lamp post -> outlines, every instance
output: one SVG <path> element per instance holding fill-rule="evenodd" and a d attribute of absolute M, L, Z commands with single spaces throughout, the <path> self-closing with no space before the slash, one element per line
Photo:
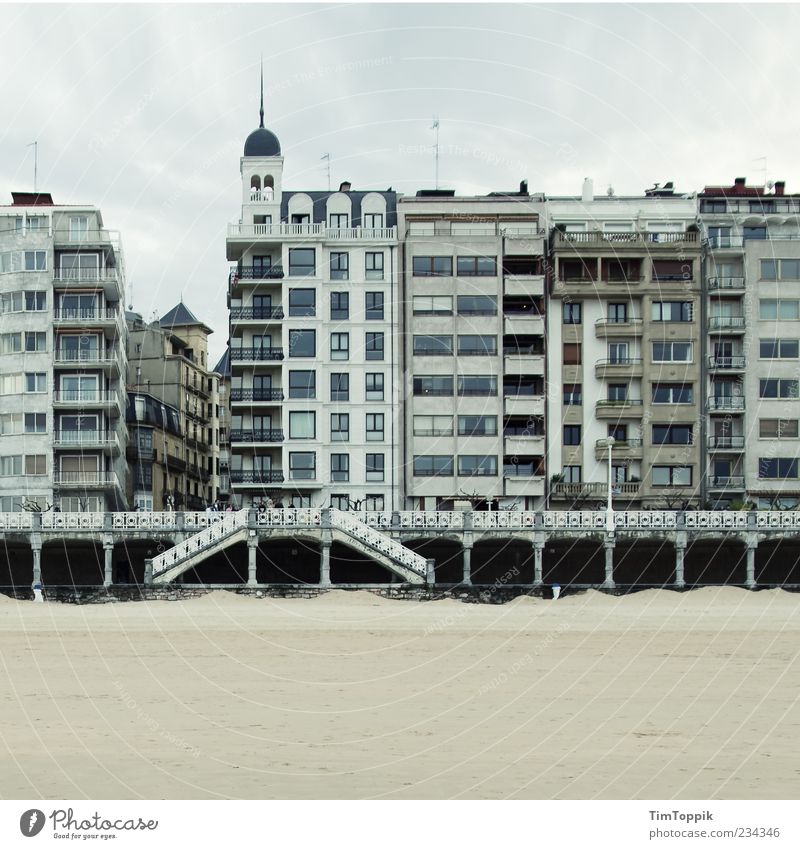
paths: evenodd
<path fill-rule="evenodd" d="M 607 498 L 606 521 L 606 529 L 609 533 L 614 531 L 614 518 L 612 498 L 612 448 L 616 441 L 613 436 L 609 436 L 606 441 L 608 449 L 608 479 Z"/>

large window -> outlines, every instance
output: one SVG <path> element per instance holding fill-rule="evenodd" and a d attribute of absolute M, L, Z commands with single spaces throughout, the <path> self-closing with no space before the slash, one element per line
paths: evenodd
<path fill-rule="evenodd" d="M 312 439 L 316 438 L 316 419 L 314 411 L 291 411 L 289 414 L 289 439 Z"/>
<path fill-rule="evenodd" d="M 343 413 L 332 413 L 330 417 L 330 422 L 331 441 L 349 441 L 350 437 L 349 418 L 349 414 Z"/>
<path fill-rule="evenodd" d="M 496 257 L 487 257 L 459 256 L 457 259 L 457 272 L 458 276 L 495 276 L 497 272 L 496 265 Z"/>
<path fill-rule="evenodd" d="M 315 316 L 315 289 L 289 289 L 289 316 Z"/>
<path fill-rule="evenodd" d="M 413 392 L 414 396 L 429 396 L 448 397 L 453 396 L 453 375 L 445 376 L 413 376 Z M 459 388 L 461 379 L 459 377 Z"/>
<path fill-rule="evenodd" d="M 450 415 L 414 415 L 413 420 L 413 432 L 415 436 L 453 436 L 453 417 Z"/>
<path fill-rule="evenodd" d="M 567 465 L 562 468 L 563 483 L 581 483 L 582 477 L 582 467 L 579 465 Z"/>
<path fill-rule="evenodd" d="M 349 373 L 331 373 L 330 380 L 330 389 L 331 401 L 349 401 Z"/>
<path fill-rule="evenodd" d="M 349 227 L 349 221 L 350 217 L 348 213 L 331 213 L 329 216 L 329 227 L 333 229 L 345 229 Z"/>
<path fill-rule="evenodd" d="M 498 430 L 497 417 L 489 415 L 458 415 L 458 435 L 463 436 L 492 436 L 497 435 Z"/>
<path fill-rule="evenodd" d="M 365 473 L 367 482 L 380 482 L 384 480 L 385 474 L 385 455 L 381 453 L 366 453 Z"/>
<path fill-rule="evenodd" d="M 581 425 L 564 425 L 563 430 L 563 444 L 567 446 L 576 446 L 581 444 Z"/>
<path fill-rule="evenodd" d="M 791 299 L 759 299 L 759 318 L 763 320 L 796 320 L 800 319 L 800 301 Z"/>
<path fill-rule="evenodd" d="M 678 301 L 663 301 L 651 303 L 651 317 L 653 321 L 660 322 L 691 322 L 693 318 L 693 306 L 692 302 Z"/>
<path fill-rule="evenodd" d="M 384 320 L 384 292 L 365 292 L 365 320 Z"/>
<path fill-rule="evenodd" d="M 384 225 L 383 226 L 384 217 L 382 213 L 364 213 L 363 216 L 362 226 L 367 229 L 382 229 Z"/>
<path fill-rule="evenodd" d="M 349 454 L 331 454 L 331 482 L 344 482 L 349 481 L 350 466 L 349 465 Z"/>
<path fill-rule="evenodd" d="M 413 458 L 413 474 L 418 477 L 441 476 L 452 477 L 454 472 L 454 459 L 452 455 L 415 455 Z"/>
<path fill-rule="evenodd" d="M 25 373 L 25 393 L 43 393 L 47 391 L 46 384 L 46 373 Z"/>
<path fill-rule="evenodd" d="M 798 379 L 761 379 L 759 383 L 760 398 L 764 399 L 787 398 L 798 398 Z"/>
<path fill-rule="evenodd" d="M 565 406 L 582 406 L 582 384 L 564 384 L 563 386 L 562 395 Z"/>
<path fill-rule="evenodd" d="M 453 339 L 452 335 L 413 335 L 413 352 L 415 355 L 436 356 L 449 356 L 453 354 Z"/>
<path fill-rule="evenodd" d="M 479 397 L 495 397 L 497 394 L 497 377 L 493 375 L 461 375 L 458 379 L 458 392 L 459 396 L 466 397 L 470 396 Z"/>
<path fill-rule="evenodd" d="M 315 249 L 311 248 L 290 248 L 288 252 L 289 256 L 289 277 L 313 276 L 315 273 Z"/>
<path fill-rule="evenodd" d="M 652 394 L 651 399 L 654 404 L 693 404 L 693 385 L 681 383 L 655 383 L 652 387 Z"/>
<path fill-rule="evenodd" d="M 497 351 L 497 338 L 492 335 L 458 335 L 458 354 L 461 356 L 485 356 L 496 355 Z"/>
<path fill-rule="evenodd" d="M 349 333 L 331 333 L 330 340 L 330 356 L 331 360 L 340 361 L 345 361 L 349 359 Z"/>
<path fill-rule="evenodd" d="M 19 291 L 0 294 L 0 312 L 44 311 L 46 308 L 46 293 L 42 291 Z"/>
<path fill-rule="evenodd" d="M 368 280 L 379 280 L 384 278 L 384 256 L 383 252 L 366 252 L 365 257 L 365 278 Z"/>
<path fill-rule="evenodd" d="M 365 335 L 365 360 L 384 360 L 384 332 L 367 332 Z"/>
<path fill-rule="evenodd" d="M 798 419 L 759 419 L 759 437 L 767 439 L 793 439 L 798 438 Z"/>
<path fill-rule="evenodd" d="M 798 462 L 796 458 L 759 458 L 758 475 L 760 479 L 796 479 L 798 476 Z"/>
<path fill-rule="evenodd" d="M 384 441 L 384 413 L 366 413 L 366 441 Z"/>
<path fill-rule="evenodd" d="M 767 280 L 796 281 L 800 281 L 800 260 L 796 259 L 771 259 L 767 260 L 761 260 L 761 279 Z"/>
<path fill-rule="evenodd" d="M 412 258 L 412 270 L 413 276 L 452 276 L 453 270 L 453 264 L 452 257 L 446 256 L 418 256 Z"/>
<path fill-rule="evenodd" d="M 331 320 L 345 320 L 349 318 L 349 293 L 345 292 L 333 292 L 330 294 L 331 314 Z"/>
<path fill-rule="evenodd" d="M 459 315 L 483 315 L 492 316 L 497 314 L 497 299 L 495 296 L 481 295 L 459 295 L 457 298 L 457 310 Z"/>
<path fill-rule="evenodd" d="M 760 339 L 760 357 L 763 359 L 798 359 L 799 353 L 798 339 Z"/>
<path fill-rule="evenodd" d="M 654 445 L 691 445 L 693 442 L 693 425 L 679 425 L 675 424 L 667 425 L 654 424 L 652 427 L 652 440 Z"/>
<path fill-rule="evenodd" d="M 458 474 L 461 476 L 496 476 L 498 469 L 497 457 L 493 455 L 458 455 Z"/>
<path fill-rule="evenodd" d="M 347 280 L 349 277 L 349 254 L 346 252 L 332 252 L 330 255 L 330 280 Z"/>
<path fill-rule="evenodd" d="M 693 356 L 693 348 L 691 342 L 652 342 L 652 362 L 692 362 Z"/>
<path fill-rule="evenodd" d="M 582 323 L 582 302 L 564 302 L 562 306 L 562 318 L 564 324 L 578 325 Z"/>
<path fill-rule="evenodd" d="M 367 373 L 365 381 L 365 401 L 380 401 L 384 400 L 384 373 Z"/>
<path fill-rule="evenodd" d="M 414 315 L 452 315 L 453 311 L 453 301 L 452 296 L 429 296 L 414 296 L 412 302 Z"/>
<path fill-rule="evenodd" d="M 312 370 L 303 370 L 301 371 L 289 371 L 289 398 L 315 398 L 316 394 L 316 373 Z"/>
<path fill-rule="evenodd" d="M 315 452 L 289 452 L 289 478 L 293 480 L 313 480 L 316 476 Z"/>
<path fill-rule="evenodd" d="M 652 467 L 652 486 L 692 486 L 692 467 L 686 466 L 656 465 Z"/>
<path fill-rule="evenodd" d="M 314 357 L 316 354 L 316 346 L 315 344 L 316 334 L 314 330 L 309 330 L 289 329 L 289 357 Z"/>

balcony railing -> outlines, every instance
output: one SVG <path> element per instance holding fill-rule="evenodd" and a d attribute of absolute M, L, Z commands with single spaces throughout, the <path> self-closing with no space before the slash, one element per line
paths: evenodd
<path fill-rule="evenodd" d="M 609 317 L 605 317 L 597 320 L 594 324 L 598 327 L 607 327 L 632 328 L 641 327 L 642 323 L 642 318 L 627 318 L 621 319 Z"/>
<path fill-rule="evenodd" d="M 612 452 L 614 451 L 628 449 L 636 449 L 642 447 L 642 438 L 629 438 L 627 439 L 616 439 L 612 446 Z M 608 450 L 608 444 L 606 439 L 598 439 L 595 444 L 598 449 Z"/>
<path fill-rule="evenodd" d="M 95 430 L 70 431 L 58 430 L 54 432 L 54 444 L 56 447 L 95 446 L 113 446 L 118 445 L 118 438 L 115 432 Z"/>
<path fill-rule="evenodd" d="M 602 399 L 597 401 L 597 406 L 604 408 L 620 408 L 630 406 L 643 406 L 643 399 Z"/>
<path fill-rule="evenodd" d="M 101 486 L 119 486 L 117 475 L 112 471 L 65 471 L 57 470 L 53 472 L 54 485 L 60 487 L 79 488 Z"/>
<path fill-rule="evenodd" d="M 709 289 L 714 290 L 743 290 L 745 287 L 745 277 L 718 277 L 711 277 L 707 280 Z"/>
<path fill-rule="evenodd" d="M 234 266 L 230 272 L 230 277 L 232 281 L 239 279 L 282 279 L 284 276 L 284 271 L 282 265 L 276 265 L 272 266 Z"/>
<path fill-rule="evenodd" d="M 231 348 L 230 351 L 231 360 L 235 362 L 244 361 L 279 361 L 284 359 L 284 353 L 282 348 L 278 347 L 243 347 L 241 348 Z"/>
<path fill-rule="evenodd" d="M 230 470 L 230 481 L 235 484 L 250 484 L 281 483 L 285 480 L 282 470 Z"/>
<path fill-rule="evenodd" d="M 745 356 L 712 356 L 708 358 L 708 368 L 713 369 L 745 370 L 746 365 L 746 360 Z"/>
<path fill-rule="evenodd" d="M 708 447 L 714 449 L 730 450 L 743 449 L 745 442 L 745 437 L 742 435 L 711 435 L 708 440 Z"/>
<path fill-rule="evenodd" d="M 503 476 L 507 478 L 524 478 L 539 477 L 544 475 L 544 467 L 538 464 L 520 464 L 508 463 L 503 465 Z"/>
<path fill-rule="evenodd" d="M 556 244 L 602 245 L 607 243 L 640 245 L 653 244 L 695 243 L 699 240 L 697 232 L 645 232 L 641 231 L 633 232 L 566 232 L 556 231 Z"/>
<path fill-rule="evenodd" d="M 708 320 L 708 325 L 710 330 L 729 329 L 744 329 L 746 324 L 746 320 L 745 316 L 729 316 L 711 316 Z"/>
<path fill-rule="evenodd" d="M 230 316 L 232 321 L 243 320 L 259 320 L 284 319 L 284 312 L 282 307 L 263 308 L 257 307 L 234 307 L 230 309 Z"/>
<path fill-rule="evenodd" d="M 596 367 L 608 368 L 617 367 L 621 368 L 639 366 L 642 362 L 642 358 L 629 358 L 619 357 L 617 358 L 603 359 L 596 361 Z"/>
<path fill-rule="evenodd" d="M 359 227 L 337 228 L 328 228 L 323 223 L 293 224 L 288 223 L 272 224 L 249 224 L 233 223 L 228 225 L 228 238 L 272 238 L 276 239 L 322 237 L 329 240 L 357 240 L 390 241 L 396 239 L 396 227 L 380 228 L 365 228 Z"/>
<path fill-rule="evenodd" d="M 53 393 L 53 402 L 59 404 L 68 404 L 78 406 L 85 404 L 122 404 L 122 396 L 118 391 L 82 390 L 55 390 Z"/>
<path fill-rule="evenodd" d="M 745 408 L 745 400 L 743 396 L 713 396 L 708 399 L 707 405 L 709 410 L 728 411 L 743 411 Z"/>
<path fill-rule="evenodd" d="M 54 313 L 54 321 L 60 323 L 75 323 L 117 321 L 120 317 L 120 312 L 115 309 L 57 309 Z"/>
<path fill-rule="evenodd" d="M 56 363 L 78 363 L 119 364 L 119 354 L 115 351 L 102 351 L 95 349 L 79 349 L 77 350 L 58 350 L 55 352 L 54 359 Z"/>
<path fill-rule="evenodd" d="M 716 249 L 739 249 L 743 247 L 744 240 L 742 236 L 719 235 L 719 236 L 708 237 L 708 247 L 713 250 Z"/>
<path fill-rule="evenodd" d="M 349 228 L 325 228 L 325 238 L 328 240 L 363 240 L 390 241 L 396 238 L 396 227 L 382 228 L 370 228 L 353 227 Z"/>
<path fill-rule="evenodd" d="M 558 482 L 553 485 L 552 494 L 557 497 L 580 499 L 594 498 L 605 499 L 608 493 L 608 487 L 607 483 L 594 482 L 578 483 Z M 616 495 L 634 497 L 638 495 L 640 484 L 636 482 L 614 482 L 612 486 L 612 495 Z"/>
<path fill-rule="evenodd" d="M 164 466 L 173 471 L 184 471 L 187 467 L 187 462 L 183 459 L 171 454 L 167 453 L 163 455 L 161 462 Z"/>
<path fill-rule="evenodd" d="M 54 271 L 54 281 L 57 283 L 76 283 L 95 282 L 99 283 L 114 282 L 118 282 L 118 272 L 116 268 L 99 269 L 95 268 L 83 268 L 69 269 L 59 268 Z"/>
<path fill-rule="evenodd" d="M 736 489 L 744 489 L 744 476 L 732 475 L 734 476 L 712 476 L 709 482 L 709 486 L 715 489 L 719 488 L 723 489 L 727 488 Z"/>
<path fill-rule="evenodd" d="M 273 443 L 282 442 L 284 438 L 284 434 L 282 429 L 232 429 L 230 432 L 230 439 L 231 443 L 252 443 L 256 442 Z"/>
<path fill-rule="evenodd" d="M 230 389 L 230 402 L 254 401 L 258 402 L 273 401 L 280 401 L 284 400 L 284 394 L 281 388 L 274 389 L 270 388 L 244 388 L 240 389 Z"/>

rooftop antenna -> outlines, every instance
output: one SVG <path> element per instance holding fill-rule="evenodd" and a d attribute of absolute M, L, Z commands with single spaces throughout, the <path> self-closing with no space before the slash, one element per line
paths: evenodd
<path fill-rule="evenodd" d="M 260 121 L 259 128 L 264 128 L 264 99 L 263 76 L 263 53 L 261 57 L 260 90 Z"/>
<path fill-rule="evenodd" d="M 25 146 L 28 147 L 34 146 L 34 193 L 37 193 L 38 175 L 38 141 L 35 141 Z"/>
<path fill-rule="evenodd" d="M 438 191 L 439 185 L 439 128 L 440 124 L 438 116 L 434 116 L 433 123 L 431 129 L 436 130 L 435 153 L 435 187 Z"/>
<path fill-rule="evenodd" d="M 321 160 L 326 160 L 327 175 L 327 179 L 328 191 L 332 190 L 331 189 L 331 170 L 330 166 L 331 156 L 329 151 L 322 155 Z"/>

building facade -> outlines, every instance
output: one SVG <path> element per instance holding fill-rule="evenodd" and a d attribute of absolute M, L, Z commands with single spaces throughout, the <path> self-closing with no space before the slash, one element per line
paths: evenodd
<path fill-rule="evenodd" d="M 545 229 L 543 196 L 529 194 L 524 182 L 519 191 L 476 197 L 456 197 L 452 191 L 425 191 L 401 199 L 398 208 L 402 243 L 403 439 L 404 509 L 452 509 L 456 501 L 482 508 L 538 509 L 545 495 L 545 293 L 544 289 Z"/>
<path fill-rule="evenodd" d="M 124 509 L 126 500 L 125 351 L 126 329 L 123 308 L 125 286 L 123 257 L 118 234 L 105 228 L 99 208 L 83 205 L 66 206 L 55 204 L 50 194 L 12 193 L 12 205 L 0 207 L 0 393 L 3 402 L 0 417 L 0 510 L 53 506 L 65 511 L 95 511 Z"/>

